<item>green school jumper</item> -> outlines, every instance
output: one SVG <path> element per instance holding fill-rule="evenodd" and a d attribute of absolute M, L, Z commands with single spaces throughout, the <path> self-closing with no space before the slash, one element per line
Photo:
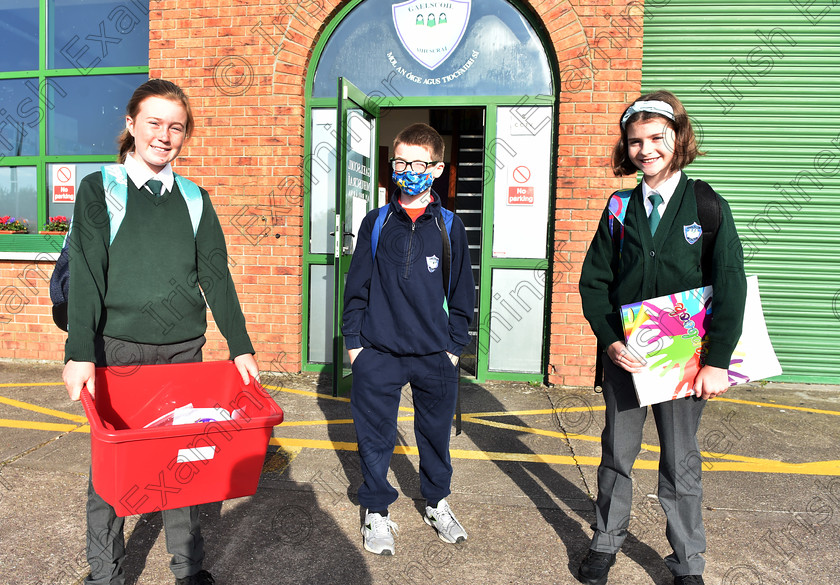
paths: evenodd
<path fill-rule="evenodd" d="M 109 245 L 110 231 L 101 172 L 95 172 L 85 177 L 80 184 L 70 237 L 70 259 L 69 328 L 64 360 L 95 362 L 94 339 L 101 335 L 140 343 L 160 345 L 178 343 L 200 337 L 206 332 L 206 305 L 210 307 L 219 329 L 227 341 L 231 357 L 254 352 L 228 267 L 226 247 L 221 227 L 206 191 L 202 189 L 203 208 L 198 230 L 194 235 L 187 206 L 176 184 L 170 192 L 157 197 L 144 188 L 138 189 L 129 177 L 126 215 L 113 242 Z"/>
<path fill-rule="evenodd" d="M 584 314 L 597 338 L 599 349 L 603 350 L 615 341 L 624 340 L 619 311 L 621 305 L 696 288 L 704 285 L 700 262 L 703 236 L 693 244 L 686 240 L 684 228 L 699 222 L 694 189 L 687 189 L 687 176 L 681 172 L 681 178 L 657 229 L 655 237 L 651 236 L 643 200 L 641 182 L 632 194 L 626 216 L 623 247 L 619 257 L 609 230 L 607 208 L 603 213 L 596 233 L 586 255 L 581 274 L 580 289 Z M 708 343 L 707 365 L 728 369 L 732 353 L 741 334 L 746 288 L 742 249 L 728 203 L 721 198 L 721 221 L 712 255 L 710 282 L 714 288 L 712 322 L 707 325 Z"/>

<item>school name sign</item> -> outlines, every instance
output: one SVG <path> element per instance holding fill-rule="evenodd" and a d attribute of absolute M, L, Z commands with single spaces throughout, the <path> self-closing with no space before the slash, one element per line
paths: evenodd
<path fill-rule="evenodd" d="M 429 71 L 433 71 L 451 56 L 460 43 L 466 33 L 471 11 L 471 0 L 426 1 L 418 0 L 411 0 L 392 6 L 392 14 L 395 30 L 402 45 L 411 57 Z M 459 67 L 447 74 L 434 77 L 413 72 L 410 65 L 400 63 L 393 51 L 388 51 L 387 58 L 396 72 L 410 81 L 421 85 L 438 85 L 450 82 L 465 74 L 472 66 L 479 55 L 479 51 L 473 51 L 470 57 Z"/>

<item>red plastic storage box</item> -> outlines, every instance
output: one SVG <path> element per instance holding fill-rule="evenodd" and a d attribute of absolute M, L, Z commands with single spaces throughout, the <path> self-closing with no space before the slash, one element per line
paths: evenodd
<path fill-rule="evenodd" d="M 97 493 L 122 516 L 146 513 L 251 495 L 256 492 L 272 428 L 283 421 L 283 411 L 255 380 L 245 385 L 232 361 L 96 368 L 94 400 L 86 390 L 82 392 L 82 401 L 91 429 L 92 480 Z M 190 403 L 195 407 L 220 407 L 230 412 L 238 411 L 236 420 L 164 426 L 148 428 L 143 427 L 172 410 Z"/>

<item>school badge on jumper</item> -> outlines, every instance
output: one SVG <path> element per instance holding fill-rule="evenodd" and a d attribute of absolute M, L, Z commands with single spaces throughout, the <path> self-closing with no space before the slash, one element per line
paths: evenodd
<path fill-rule="evenodd" d="M 428 269 L 430 273 L 435 271 L 439 264 L 439 257 L 432 255 L 434 256 L 426 257 L 427 265 Z"/>
<path fill-rule="evenodd" d="M 692 245 L 699 240 L 702 234 L 702 227 L 696 222 L 690 225 L 684 226 L 684 237 L 688 244 Z"/>
<path fill-rule="evenodd" d="M 393 5 L 392 12 L 395 29 L 404 47 L 413 58 L 430 70 L 434 70 L 452 54 L 459 44 L 465 33 L 471 9 L 471 0 L 451 0 L 440 2 L 431 2 L 419 0 L 411 0 Z"/>

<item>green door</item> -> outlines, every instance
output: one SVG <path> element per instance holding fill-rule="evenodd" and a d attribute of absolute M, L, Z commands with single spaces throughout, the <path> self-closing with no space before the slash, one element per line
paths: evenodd
<path fill-rule="evenodd" d="M 335 297 L 333 361 L 333 394 L 345 393 L 350 388 L 351 376 L 349 360 L 345 347 L 341 327 L 344 305 L 343 301 L 346 276 L 354 251 L 359 228 L 366 214 L 377 206 L 376 197 L 376 156 L 378 141 L 378 123 L 379 108 L 369 101 L 366 95 L 341 76 L 338 80 L 338 102 L 336 132 L 336 155 L 337 167 L 336 178 L 334 272 Z"/>
<path fill-rule="evenodd" d="M 837 349 L 840 344 L 840 249 L 838 242 L 840 175 L 838 78 L 833 67 L 840 65 L 840 45 L 834 40 L 840 27 L 840 12 L 827 2 L 731 2 L 722 0 L 690 2 L 684 0 L 645 5 L 642 93 L 665 87 L 680 96 L 702 141 L 700 148 L 708 153 L 687 167 L 687 175 L 706 180 L 729 202 L 743 247 L 746 271 L 759 277 L 762 305 L 769 335 L 784 372 L 772 381 L 830 384 L 840 384 Z M 675 39 L 691 39 L 690 46 Z"/>

